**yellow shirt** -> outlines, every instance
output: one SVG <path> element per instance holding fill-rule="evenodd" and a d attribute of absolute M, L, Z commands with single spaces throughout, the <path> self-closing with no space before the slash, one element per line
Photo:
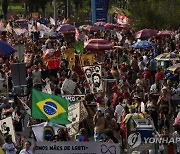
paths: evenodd
<path fill-rule="evenodd" d="M 0 154 L 5 154 L 3 150 L 2 151 L 2 147 L 0 147 Z"/>

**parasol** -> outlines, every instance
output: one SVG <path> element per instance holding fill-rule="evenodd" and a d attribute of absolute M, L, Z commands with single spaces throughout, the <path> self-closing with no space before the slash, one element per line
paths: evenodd
<path fill-rule="evenodd" d="M 85 31 L 94 32 L 98 32 L 99 31 L 97 27 L 93 26 L 86 26 L 88 27 L 84 28 Z"/>
<path fill-rule="evenodd" d="M 173 32 L 168 30 L 163 30 L 165 31 L 159 31 L 157 35 L 160 36 L 168 36 L 172 35 Z"/>
<path fill-rule="evenodd" d="M 27 22 L 29 21 L 26 19 L 19 19 L 14 22 L 18 23 L 22 23 Z"/>
<path fill-rule="evenodd" d="M 105 50 L 109 50 L 113 48 L 113 44 L 110 42 L 106 40 L 102 39 L 92 39 L 84 43 L 84 46 L 86 50 L 91 50 L 91 51 L 95 50 L 96 51 L 101 50 L 101 51 Z"/>
<path fill-rule="evenodd" d="M 60 25 L 56 30 L 56 31 L 61 32 L 75 31 L 75 26 L 68 24 L 62 24 L 64 25 Z"/>
<path fill-rule="evenodd" d="M 172 52 L 170 53 L 165 53 L 161 54 L 154 58 L 158 61 L 172 61 L 170 60 L 179 61 L 180 59 L 180 55 Z"/>
<path fill-rule="evenodd" d="M 141 30 L 135 33 L 135 38 L 147 38 L 155 36 L 157 36 L 157 32 L 155 30 L 149 29 L 145 29 Z"/>
<path fill-rule="evenodd" d="M 156 45 L 157 44 L 147 41 L 139 41 L 137 42 L 131 46 L 135 49 L 150 49 L 151 47 L 155 47 Z"/>
<path fill-rule="evenodd" d="M 169 70 L 173 72 L 174 73 L 175 72 L 180 73 L 180 63 L 176 63 L 178 64 L 175 64 L 167 68 L 167 70 Z"/>
<path fill-rule="evenodd" d="M 103 26 L 107 23 L 105 22 L 97 22 L 93 25 L 98 26 Z"/>
<path fill-rule="evenodd" d="M 0 56 L 2 56 L 6 57 L 14 53 L 15 51 L 15 49 L 13 48 L 5 42 L 1 40 L 0 41 Z"/>

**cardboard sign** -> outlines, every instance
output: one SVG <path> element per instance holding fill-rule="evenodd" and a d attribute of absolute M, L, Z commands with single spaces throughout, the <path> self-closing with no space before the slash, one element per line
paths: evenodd
<path fill-rule="evenodd" d="M 120 154 L 120 149 L 119 144 L 110 143 L 102 142 L 36 142 L 36 145 L 35 154 Z"/>
<path fill-rule="evenodd" d="M 87 66 L 83 67 L 84 72 L 87 80 L 91 89 L 92 92 L 95 93 L 103 92 L 102 76 L 102 70 L 101 65 L 95 65 L 91 66 Z"/>
<path fill-rule="evenodd" d="M 7 117 L 7 118 L 0 120 L 0 131 L 2 132 L 3 136 L 6 136 L 8 134 L 12 135 L 12 138 L 13 142 L 16 142 L 14 129 L 13 126 L 12 117 Z"/>

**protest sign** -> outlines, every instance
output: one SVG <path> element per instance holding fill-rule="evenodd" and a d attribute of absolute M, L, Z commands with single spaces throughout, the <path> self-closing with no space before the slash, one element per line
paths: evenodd
<path fill-rule="evenodd" d="M 93 65 L 94 55 L 95 54 L 88 54 L 86 55 L 81 55 L 80 60 L 81 58 L 81 64 L 82 66 Z"/>
<path fill-rule="evenodd" d="M 78 132 L 79 126 L 79 122 L 80 122 L 88 116 L 88 114 L 85 107 L 84 106 L 83 102 L 85 99 L 85 95 L 63 95 L 65 96 L 61 96 L 70 102 L 70 104 L 68 108 L 69 113 L 68 116 L 68 120 L 69 120 L 73 123 L 66 125 L 68 129 L 70 136 L 76 134 Z"/>
<path fill-rule="evenodd" d="M 87 80 L 91 89 L 92 92 L 95 93 L 103 92 L 102 76 L 102 72 L 101 65 L 95 65 L 91 66 L 87 66 L 83 67 L 84 72 Z"/>
<path fill-rule="evenodd" d="M 70 102 L 72 104 L 77 102 L 81 102 L 85 100 L 85 95 L 63 95 L 65 96 L 61 96 Z"/>
<path fill-rule="evenodd" d="M 12 117 L 7 117 L 7 118 L 0 120 L 0 131 L 2 132 L 3 136 L 5 136 L 9 134 L 13 136 L 12 137 L 13 142 L 16 142 L 14 129 L 13 126 Z"/>
<path fill-rule="evenodd" d="M 100 142 L 36 142 L 35 154 L 120 154 L 120 149 L 119 144 L 110 143 Z"/>

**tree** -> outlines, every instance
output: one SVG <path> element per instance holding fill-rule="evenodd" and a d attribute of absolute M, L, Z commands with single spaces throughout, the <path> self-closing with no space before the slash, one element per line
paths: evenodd
<path fill-rule="evenodd" d="M 8 7 L 9 3 L 8 5 L 8 0 L 3 0 L 2 3 L 2 9 L 5 21 L 7 19 Z"/>
<path fill-rule="evenodd" d="M 178 0 L 162 0 L 164 1 L 156 0 L 139 0 L 137 3 L 137 0 L 129 0 L 129 5 L 128 7 L 131 14 L 132 23 L 138 28 L 140 29 L 145 28 L 164 29 L 173 28 L 178 28 L 178 27 L 180 24 L 180 9 L 179 11 L 180 5 L 180 1 Z"/>

